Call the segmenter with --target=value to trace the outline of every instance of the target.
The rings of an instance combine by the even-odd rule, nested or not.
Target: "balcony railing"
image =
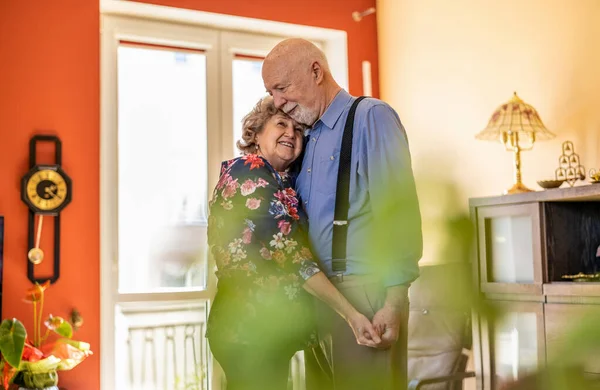
[[[118,354],[122,353],[118,363],[119,383],[128,390],[207,390],[208,347],[204,334],[205,330],[206,306],[204,302],[176,304],[127,304],[121,311],[121,321],[123,332],[122,345],[117,345]]]
[[[121,308],[118,330],[121,336],[117,345],[117,360],[118,390],[208,390],[209,349],[205,337],[206,304],[200,301],[193,303],[144,303],[136,304],[128,303]],[[302,353],[297,353],[290,362],[290,373],[287,390],[305,390],[304,359]],[[213,386],[213,390],[220,390]]]

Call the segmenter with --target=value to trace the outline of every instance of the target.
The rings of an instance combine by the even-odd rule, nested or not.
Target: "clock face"
[[[28,179],[26,183],[26,196],[29,202],[35,207],[43,211],[51,211],[59,209],[66,201],[70,199],[68,180],[61,173],[56,170],[50,169],[42,169],[33,173]]]

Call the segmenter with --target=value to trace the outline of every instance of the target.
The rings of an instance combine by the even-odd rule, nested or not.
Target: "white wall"
[[[563,140],[572,140],[587,169],[600,167],[600,8],[599,0],[505,0],[501,2],[482,0],[377,0],[377,12],[380,60],[381,97],[397,109],[409,135],[424,215],[426,249],[423,262],[439,261],[444,255],[436,252],[443,234],[440,222],[451,210],[451,196],[444,181],[455,183],[457,191],[456,199],[461,207],[467,207],[468,197],[497,195],[512,184],[512,156],[499,144],[475,140],[474,136],[482,129],[497,106],[511,98],[513,91],[536,108],[547,127],[557,135],[556,140],[537,143],[532,151],[523,154],[523,181],[531,188],[540,190],[535,181],[554,177]]]

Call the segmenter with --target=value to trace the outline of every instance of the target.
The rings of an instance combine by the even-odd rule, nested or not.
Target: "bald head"
[[[281,109],[297,121],[310,126],[321,116],[333,98],[340,88],[332,77],[325,54],[314,44],[304,39],[292,38],[281,42],[274,47],[264,60],[262,71],[263,81],[268,92],[273,96],[276,107]]]
[[[290,38],[278,43],[266,57],[263,66],[285,66],[294,68],[297,67],[310,67],[313,62],[318,62],[321,66],[324,72],[330,73],[329,66],[325,54],[314,44],[307,40],[299,38]]]

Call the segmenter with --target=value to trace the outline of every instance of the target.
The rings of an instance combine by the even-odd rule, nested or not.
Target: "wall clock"
[[[56,282],[60,275],[60,212],[71,202],[72,192],[72,181],[62,168],[62,145],[60,139],[53,135],[36,135],[31,138],[29,148],[29,171],[23,176],[21,186],[21,195],[22,199],[29,209],[28,224],[28,278],[33,283],[42,283],[48,280],[52,283]],[[54,219],[54,259],[53,276],[38,278],[34,275],[34,265],[40,264],[44,257],[44,250],[39,246],[43,229],[44,217]],[[55,164],[37,164],[36,154],[38,142],[53,142],[55,149]]]

